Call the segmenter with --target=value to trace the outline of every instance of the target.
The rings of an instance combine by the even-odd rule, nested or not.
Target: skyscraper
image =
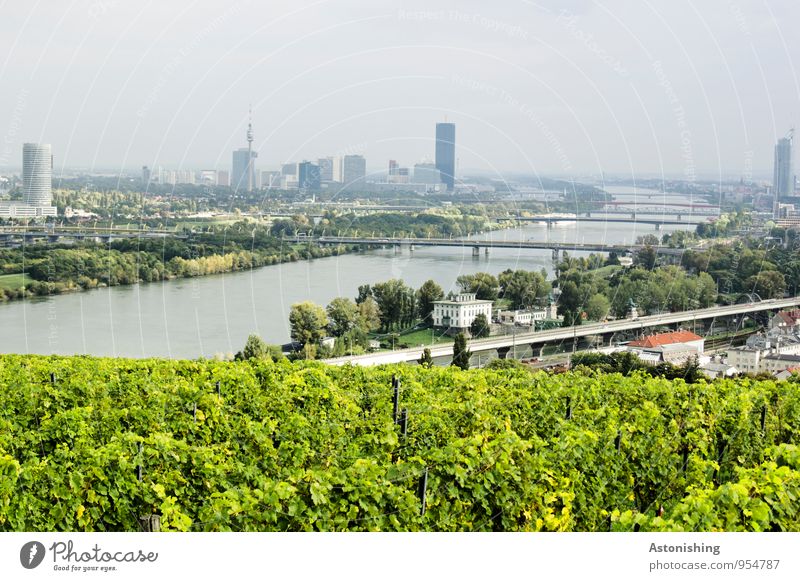
[[[326,182],[333,181],[334,169],[334,157],[328,157],[324,158],[318,158],[318,164],[320,171],[320,177],[321,181]]]
[[[231,175],[232,179],[231,187],[236,191],[243,191],[252,192],[257,183],[256,180],[255,159],[259,155],[252,149],[253,135],[251,113],[250,113],[246,137],[248,144],[247,148],[241,148],[233,152],[232,169]]]
[[[149,185],[151,178],[151,171],[149,167],[147,166],[142,166],[142,181],[144,186],[146,187]]]
[[[52,157],[50,144],[23,143],[23,197],[25,205],[35,207],[50,206],[52,201]]]
[[[362,185],[365,180],[366,172],[366,161],[364,157],[360,155],[345,155],[342,159],[342,183],[346,186]]]
[[[320,167],[308,161],[305,161],[298,164],[298,184],[301,189],[319,190],[321,186],[320,173]]]
[[[255,171],[255,164],[251,161],[258,155],[249,148],[241,148],[234,151],[233,155],[231,177],[231,186],[235,191],[240,192],[250,191],[255,182],[254,175],[247,175]]]
[[[446,184],[448,191],[454,190],[455,174],[455,124],[451,123],[436,123],[436,130],[435,164],[440,173],[442,182]]]
[[[774,193],[776,198],[781,198],[794,195],[794,180],[795,180],[793,168],[793,130],[791,130],[787,137],[779,139],[775,147],[774,160],[774,168],[773,185]]]

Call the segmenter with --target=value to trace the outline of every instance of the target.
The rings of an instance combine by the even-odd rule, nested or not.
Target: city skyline
[[[17,166],[15,152],[24,141],[58,143],[57,176],[64,168],[109,169],[152,167],[224,167],[247,127],[247,104],[253,103],[253,121],[260,129],[252,149],[262,152],[261,167],[276,167],[288,159],[314,159],[331,154],[360,153],[385,168],[385,160],[420,161],[415,152],[432,150],[428,126],[445,116],[459,125],[459,167],[497,175],[510,171],[537,175],[662,174],[691,180],[703,175],[772,176],[774,143],[798,120],[800,88],[793,55],[800,54],[800,40],[788,27],[800,17],[799,5],[779,4],[766,11],[748,2],[721,6],[682,2],[661,6],[599,5],[588,1],[511,3],[488,12],[481,3],[445,1],[434,10],[418,0],[371,5],[344,0],[338,3],[276,2],[267,7],[236,3],[226,7],[204,0],[191,5],[181,2],[147,8],[121,3],[103,4],[103,10],[7,6],[0,27],[0,43],[8,57],[0,73],[5,90],[0,97],[0,168]],[[26,35],[32,21],[49,33],[45,38]],[[254,24],[243,32],[240,25],[245,8]]]

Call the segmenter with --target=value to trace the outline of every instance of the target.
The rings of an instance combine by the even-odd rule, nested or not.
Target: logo
[[[45,556],[45,548],[43,544],[37,541],[31,541],[23,545],[20,551],[20,561],[23,567],[27,569],[33,569],[40,565]]]

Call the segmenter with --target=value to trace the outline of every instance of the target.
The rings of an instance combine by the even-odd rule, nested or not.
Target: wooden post
[[[156,514],[150,514],[150,532],[160,532],[160,515]]]
[[[761,412],[760,425],[762,433],[765,432],[766,416],[766,406],[765,404],[762,408]]]
[[[618,430],[615,440],[615,448],[617,452],[619,452],[621,447],[621,431]]]
[[[393,376],[392,380],[393,390],[393,420],[396,425],[398,423],[399,413],[400,384],[399,378],[398,380],[396,376]]]
[[[139,460],[137,470],[137,477],[139,482],[142,482],[143,473],[143,469],[142,465],[143,459],[142,457],[143,453],[143,445],[140,441],[138,445],[138,450]]]
[[[216,387],[217,391],[218,399],[221,399],[221,390],[220,381],[217,381],[216,383]]]
[[[407,436],[408,409],[404,408],[401,413],[400,419],[401,433],[404,440]]]
[[[566,398],[566,410],[565,419],[570,420],[572,415],[571,410],[571,399],[568,395]]]
[[[423,474],[420,479],[418,489],[418,494],[420,498],[421,504],[420,516],[424,516],[426,511],[426,501],[428,478],[428,468],[426,467]]]
[[[56,378],[55,373],[51,372],[50,375],[50,380],[52,385],[55,385],[56,383]]]

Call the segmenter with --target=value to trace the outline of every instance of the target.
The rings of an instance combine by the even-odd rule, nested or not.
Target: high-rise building
[[[241,191],[252,192],[257,185],[255,164],[255,160],[258,156],[257,152],[252,150],[253,135],[252,122],[252,112],[250,112],[246,137],[248,144],[247,148],[241,148],[233,152],[232,169],[231,175],[232,179],[232,186],[236,192]]]
[[[231,187],[238,192],[245,192],[250,191],[255,184],[255,176],[247,174],[255,172],[255,164],[252,160],[257,157],[257,153],[253,152],[251,148],[240,148],[233,152],[231,179]]]
[[[302,189],[319,190],[321,186],[320,173],[320,167],[308,161],[305,161],[298,164],[298,187]]]
[[[360,155],[345,155],[342,160],[342,183],[351,187],[354,185],[363,185],[366,175],[366,161],[364,157]]]
[[[333,181],[334,169],[334,157],[328,157],[324,158],[318,158],[318,164],[320,172],[320,180],[323,182],[328,182]]]
[[[281,165],[281,175],[289,177],[297,177],[298,173],[298,163],[286,163]]]
[[[442,183],[440,172],[433,163],[419,163],[414,165],[414,171],[413,178],[415,183],[430,185],[438,185]]]
[[[217,173],[217,186],[230,186],[230,175],[228,171],[224,170],[219,170]]]
[[[23,197],[25,205],[35,207],[51,206],[52,201],[52,170],[53,162],[50,144],[23,143]]]
[[[451,123],[436,123],[436,130],[435,164],[440,173],[442,182],[446,184],[448,191],[454,190],[455,176],[455,124]]]
[[[794,195],[795,181],[793,166],[793,129],[787,137],[779,139],[775,147],[774,160],[774,168],[773,185],[774,193],[776,198],[781,198]]]
[[[389,160],[389,170],[388,175],[390,176],[397,175],[399,167],[398,162],[395,160]]]
[[[142,166],[142,182],[145,187],[149,185],[151,177],[151,171],[149,167],[147,166]]]

